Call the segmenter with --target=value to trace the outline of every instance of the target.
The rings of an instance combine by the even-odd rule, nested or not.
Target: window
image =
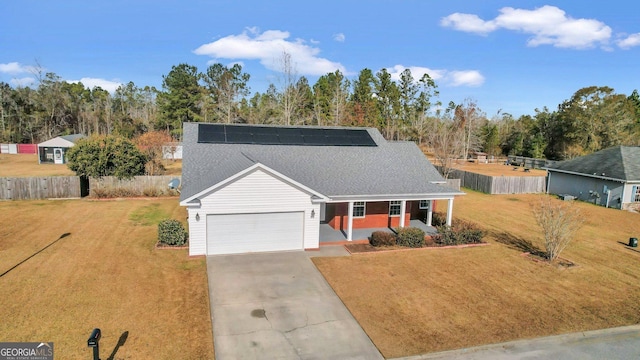
[[[632,196],[633,202],[640,202],[640,186],[633,186],[632,189],[633,189]]]
[[[361,218],[365,217],[365,202],[359,201],[353,203],[353,217],[356,218]]]
[[[419,205],[419,209],[422,210],[429,210],[429,200],[420,200]]]
[[[400,216],[401,210],[401,201],[390,201],[389,206],[389,216]]]

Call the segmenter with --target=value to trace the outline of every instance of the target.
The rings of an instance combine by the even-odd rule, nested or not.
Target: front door
[[[63,164],[64,162],[63,156],[63,152],[61,148],[54,148],[54,163],[57,164]]]

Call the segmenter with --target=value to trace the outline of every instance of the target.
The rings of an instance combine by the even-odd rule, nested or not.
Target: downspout
[[[607,189],[607,193],[606,208],[609,208],[610,197],[611,195],[611,190],[609,189]]]
[[[550,182],[551,172],[547,170],[547,184],[546,193],[549,194],[549,190]]]

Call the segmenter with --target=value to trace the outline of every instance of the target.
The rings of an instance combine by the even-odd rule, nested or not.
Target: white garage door
[[[207,254],[227,254],[290,250],[298,250],[303,249],[303,212],[284,212],[278,213],[229,214],[221,215],[207,215]]]

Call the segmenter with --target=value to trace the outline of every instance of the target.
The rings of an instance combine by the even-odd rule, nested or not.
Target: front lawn
[[[0,274],[7,272],[0,280],[0,341],[54,342],[55,359],[74,359],[91,358],[93,350],[87,347],[87,338],[94,327],[102,328],[101,359],[213,359],[212,333],[207,288],[205,258],[188,258],[187,250],[162,250],[154,248],[157,238],[156,223],[165,216],[183,221],[186,215],[184,208],[179,207],[177,199],[143,200],[89,201],[85,200],[0,202]]]
[[[640,322],[640,252],[625,246],[630,237],[640,237],[640,215],[581,203],[577,204],[582,210],[587,223],[577,238],[561,255],[578,265],[570,268],[557,267],[534,261],[522,254],[525,250],[542,249],[542,237],[531,215],[531,204],[544,195],[487,195],[465,190],[468,194],[455,200],[454,215],[481,224],[488,232],[489,246],[460,249],[441,249],[363,254],[342,258],[313,258],[316,265],[385,357],[396,357],[526,338],[636,324]]]

